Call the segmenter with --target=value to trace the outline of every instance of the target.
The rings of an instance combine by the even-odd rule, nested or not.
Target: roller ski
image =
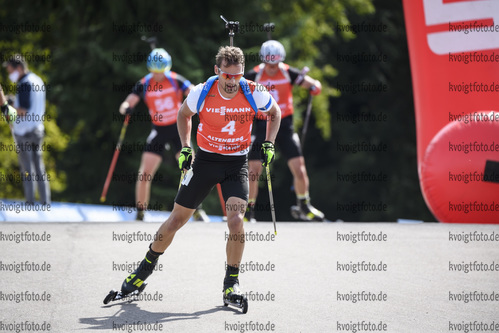
[[[325,217],[323,213],[314,207],[310,203],[310,199],[299,199],[298,204],[291,207],[291,214],[294,219],[304,221],[312,221],[321,222],[325,220]]]
[[[223,293],[223,302],[225,307],[230,306],[240,309],[242,309],[242,314],[246,314],[248,310],[248,302],[246,296],[242,295],[238,283],[235,284],[226,288]]]
[[[130,302],[137,298],[145,288],[147,284],[145,281],[153,272],[159,257],[162,253],[158,253],[152,250],[151,245],[149,250],[137,269],[126,278],[123,282],[120,291],[111,290],[102,303],[107,304],[112,301],[127,300]]]
[[[107,304],[114,301],[122,301],[120,300],[127,301],[130,303],[138,298],[137,297],[142,293],[142,292],[145,288],[147,284],[148,283],[144,282],[139,289],[132,291],[131,293],[125,294],[121,291],[111,290],[107,296],[105,298],[103,302],[105,304]]]

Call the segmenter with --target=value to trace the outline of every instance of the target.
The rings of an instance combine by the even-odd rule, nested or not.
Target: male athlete
[[[182,147],[176,126],[177,112],[182,103],[183,95],[187,96],[193,85],[182,76],[170,70],[172,63],[171,56],[163,48],[156,48],[149,54],[147,61],[147,67],[150,73],[138,81],[131,92],[120,106],[119,110],[121,114],[131,113],[141,99],[145,102],[149,110],[153,127],[146,141],[145,150],[142,155],[136,186],[136,203],[137,211],[136,220],[143,220],[145,211],[149,202],[151,185],[152,180],[162,161],[166,143],[170,143],[178,158]],[[205,220],[209,217],[200,208],[196,215],[196,219]]]
[[[288,161],[288,165],[294,179],[294,188],[297,198],[297,205],[301,219],[309,221],[324,221],[324,214],[310,204],[309,191],[309,181],[298,135],[294,130],[293,121],[293,104],[292,89],[294,84],[310,90],[311,95],[318,95],[321,90],[321,83],[307,75],[302,75],[299,70],[283,63],[286,54],[283,45],[279,42],[272,39],[262,44],[260,52],[260,57],[263,62],[245,75],[245,78],[261,84],[268,89],[278,104],[282,112],[281,126],[276,138],[276,143]],[[260,115],[255,121],[253,133],[255,137],[249,154],[249,168],[250,174],[249,201],[247,211],[245,215],[245,220],[254,221],[254,209],[258,191],[258,178],[262,171],[262,166],[259,160],[259,154],[260,147],[265,138],[266,126],[266,115]]]
[[[216,56],[215,75],[204,84],[200,84],[193,88],[179,110],[177,122],[181,142],[183,147],[179,159],[179,167],[186,173],[175,200],[173,211],[166,221],[159,228],[156,239],[150,246],[145,258],[134,272],[126,278],[122,285],[121,291],[124,296],[141,288],[145,280],[153,271],[159,257],[170,245],[176,232],[186,223],[193,214],[195,209],[204,199],[217,183],[221,184],[222,193],[226,204],[227,222],[230,234],[226,247],[227,263],[223,287],[224,299],[233,299],[240,296],[238,274],[244,248],[244,224],[243,220],[248,198],[248,172],[247,155],[251,142],[251,130],[254,116],[261,112],[268,115],[269,119],[265,141],[262,145],[261,155],[264,165],[270,164],[274,158],[274,141],[280,125],[280,108],[266,89],[262,86],[242,78],[244,71],[244,56],[241,48],[225,46],[220,48]],[[192,151],[190,144],[192,117],[196,113],[199,117],[199,125],[197,129],[197,143],[199,147],[191,169]]]

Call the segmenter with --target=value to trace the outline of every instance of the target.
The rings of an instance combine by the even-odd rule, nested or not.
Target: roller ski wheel
[[[325,219],[324,214],[313,207],[310,207],[313,209],[306,213],[297,205],[293,205],[292,207],[291,205],[291,213],[292,217],[296,220],[311,222],[321,222],[325,221]]]
[[[298,206],[294,205],[292,206],[291,207],[291,214],[294,219],[298,220],[302,220],[302,216],[301,211]]]
[[[144,282],[139,289],[138,289],[127,294],[123,294],[122,291],[111,290],[108,295],[107,295],[103,301],[103,303],[107,305],[109,303],[114,301],[127,300],[128,300],[129,303],[133,301],[135,297],[140,295],[143,291],[148,283]]]
[[[234,290],[230,292],[224,292],[223,299],[223,303],[225,307],[229,306],[241,309],[243,314],[246,314],[248,310],[248,302],[246,296],[242,295],[237,284],[232,288],[229,288]]]
[[[246,314],[248,310],[248,302],[246,297],[242,295],[236,295],[231,298],[233,299],[229,299],[224,296],[223,298],[223,302],[225,307],[231,306],[240,309],[242,309],[242,314]]]

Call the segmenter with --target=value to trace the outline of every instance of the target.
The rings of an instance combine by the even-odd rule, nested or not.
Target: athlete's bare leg
[[[235,197],[230,197],[227,201],[226,206],[227,218],[227,222],[229,230],[229,237],[226,248],[227,262],[228,266],[238,267],[241,261],[244,249],[244,223],[243,219],[247,204],[245,200]]]
[[[159,155],[149,152],[143,152],[141,159],[141,164],[139,169],[137,182],[136,185],[136,205],[139,210],[143,210],[147,209],[147,205],[149,204],[151,184],[153,178],[155,174],[161,163],[162,159]]]
[[[309,180],[303,156],[298,156],[288,160],[288,165],[290,170],[293,175],[294,181],[294,187],[296,195],[303,195],[309,192]]]
[[[151,249],[156,252],[162,253],[168,248],[172,241],[176,233],[191,217],[195,210],[193,209],[187,208],[176,203],[175,202],[173,210],[168,218],[160,227],[157,232],[156,238],[152,244]]]

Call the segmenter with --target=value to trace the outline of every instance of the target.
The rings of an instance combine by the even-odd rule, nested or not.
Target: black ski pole
[[[305,119],[303,126],[301,140],[301,145],[302,151],[304,146],[308,126],[311,113],[312,103],[312,94],[309,93],[308,101]]]
[[[312,103],[312,96],[309,91],[309,94],[306,112],[302,130],[301,141],[301,147],[303,151],[303,149],[306,136],[310,117],[311,113]],[[302,70],[299,76],[296,80],[295,83],[296,85],[300,85],[303,81],[306,75],[309,71],[309,69],[306,65]]]

